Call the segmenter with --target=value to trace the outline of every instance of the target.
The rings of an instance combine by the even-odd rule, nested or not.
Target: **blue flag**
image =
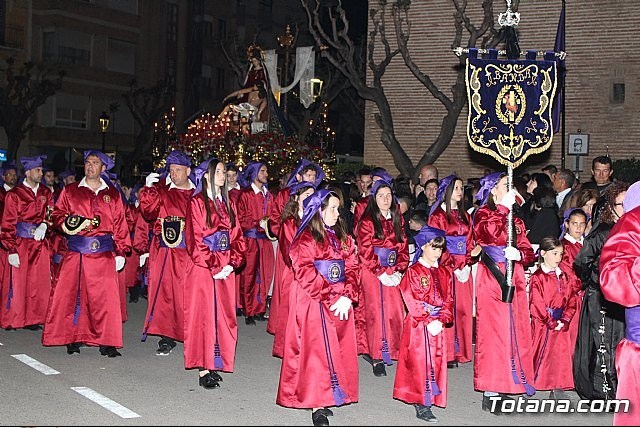
[[[560,59],[559,57],[556,57],[557,67],[557,84],[558,90],[552,108],[552,116],[554,131],[556,134],[559,130],[561,121],[560,120],[562,110],[564,94],[563,90],[564,86],[566,72],[565,61]],[[565,1],[562,2],[562,7],[557,29],[556,37],[554,46],[554,50],[556,53],[565,51]]]

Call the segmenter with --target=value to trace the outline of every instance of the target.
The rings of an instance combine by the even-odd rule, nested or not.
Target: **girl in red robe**
[[[213,158],[198,166],[195,173],[198,184],[189,205],[185,227],[187,250],[193,261],[187,269],[185,287],[185,328],[184,357],[186,369],[199,368],[199,385],[207,389],[218,388],[222,378],[216,371],[233,372],[237,337],[235,278],[234,272],[243,262],[243,254],[247,249],[237,217],[234,204],[230,201],[225,183],[226,179],[225,164]]]
[[[459,362],[464,363],[472,360],[472,332],[473,316],[472,312],[473,300],[473,279],[471,275],[471,267],[466,264],[466,255],[467,241],[470,237],[471,231],[471,222],[469,214],[463,209],[463,181],[458,177],[451,175],[442,179],[437,191],[437,200],[432,207],[428,222],[429,226],[444,230],[446,234],[447,251],[444,255],[442,264],[448,266],[452,274],[454,307],[453,318],[453,325],[446,328],[444,333],[449,345],[447,359],[453,367]]]
[[[358,363],[352,303],[356,298],[355,290],[358,280],[358,264],[353,241],[347,233],[343,223],[338,221],[340,200],[336,193],[324,189],[317,191],[305,201],[303,218],[292,243],[290,253],[295,279],[291,285],[289,301],[290,308],[276,403],[285,407],[313,409],[312,418],[314,426],[329,426],[328,417],[334,415],[327,407],[358,402]]]
[[[541,262],[538,270],[533,273],[530,279],[530,309],[532,321],[532,329],[534,356],[534,385],[539,390],[551,390],[550,398],[555,399],[561,398],[569,399],[564,390],[574,389],[572,370],[573,352],[575,344],[571,339],[569,329],[576,311],[576,299],[575,290],[578,282],[576,276],[563,272],[560,267],[564,250],[561,242],[556,237],[545,237],[540,242],[540,254]]]
[[[397,287],[408,264],[408,242],[404,233],[402,217],[397,209],[390,183],[381,179],[374,182],[368,204],[357,229],[358,254],[362,269],[360,286],[364,296],[364,310],[366,325],[367,348],[375,376],[386,376],[385,365],[392,365],[392,361],[398,358],[403,321],[405,312],[400,291]]]
[[[578,272],[574,270],[573,264],[579,252],[583,245],[585,231],[587,226],[588,218],[585,212],[581,209],[577,208],[567,210],[565,214],[565,220],[563,226],[564,232],[560,237],[564,250],[563,258],[561,264],[561,268],[567,275],[579,278]],[[580,314],[585,293],[579,280],[575,280],[576,309],[576,313]],[[571,338],[571,343],[573,343],[572,352],[576,342],[579,328],[578,318],[569,325],[569,334]]]
[[[294,273],[289,254],[291,243],[298,229],[303,212],[303,203],[315,190],[315,183],[303,181],[290,186],[291,197],[282,210],[279,230],[278,245],[279,257],[276,258],[276,272],[280,277],[279,285],[274,284],[274,288],[269,322],[273,322],[274,338],[272,355],[282,359],[284,344],[285,334],[289,312],[289,291],[294,278]],[[275,306],[274,302],[279,302]]]
[[[447,397],[447,348],[449,344],[442,331],[444,325],[453,321],[453,301],[450,270],[439,264],[439,260],[446,246],[445,231],[425,225],[415,237],[416,245],[416,256],[399,285],[402,296],[409,312],[405,318],[398,364],[393,393],[394,398],[414,405],[417,418],[434,423],[439,421],[431,412],[431,405],[446,407]]]
[[[484,204],[475,213],[472,239],[475,244],[467,247],[468,254],[472,257],[480,257],[476,276],[477,294],[476,313],[477,339],[474,362],[474,389],[484,391],[482,409],[498,414],[501,406],[492,402],[506,398],[505,394],[536,393],[530,383],[533,379],[533,359],[531,349],[531,328],[523,267],[533,263],[534,255],[531,245],[526,237],[523,221],[514,217],[515,246],[507,246],[507,216],[515,201],[515,191],[508,191],[506,174],[494,173],[481,179],[481,188],[476,197]],[[504,275],[507,260],[513,260],[513,283],[515,290],[504,290],[513,293],[512,302],[506,303],[503,299],[503,288],[489,268],[494,266]]]

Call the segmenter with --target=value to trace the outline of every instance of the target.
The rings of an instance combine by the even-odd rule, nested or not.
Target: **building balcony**
[[[24,49],[24,28],[22,27],[7,25],[3,26],[0,26],[0,47],[3,47],[13,49]]]

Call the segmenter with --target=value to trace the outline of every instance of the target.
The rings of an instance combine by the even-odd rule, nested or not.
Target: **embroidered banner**
[[[515,168],[522,164],[530,155],[543,152],[551,146],[553,135],[552,107],[557,84],[556,65],[551,53],[547,54],[544,60],[535,60],[537,54],[530,52],[525,60],[497,60],[497,51],[491,52],[488,59],[478,59],[476,49],[470,49],[466,69],[466,77],[469,107],[467,131],[469,143],[474,150],[491,156],[504,165]]]

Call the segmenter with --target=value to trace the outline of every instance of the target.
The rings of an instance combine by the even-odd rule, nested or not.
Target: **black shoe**
[[[212,371],[208,372],[210,373],[212,377],[215,381],[219,382],[223,381],[223,379],[217,371]]]
[[[67,352],[70,356],[71,355],[75,353],[80,353],[80,343],[73,343],[65,345],[67,346]]]
[[[244,315],[244,310],[241,308],[237,308],[236,311],[236,316],[239,317],[245,316]]]
[[[447,363],[447,368],[449,369],[453,368],[457,368],[458,366],[458,362],[456,361],[451,361]]]
[[[209,372],[203,376],[199,376],[199,385],[206,389],[212,389],[219,388],[220,386],[218,382],[214,377],[211,372]]]
[[[260,314],[256,314],[258,315],[254,316],[254,319],[258,321],[267,321],[268,319],[268,317],[264,314],[266,313],[262,313]]]
[[[502,415],[501,408],[502,408],[501,401],[505,398],[501,395],[497,396],[489,396],[483,395],[482,406],[482,411],[488,411],[495,415]],[[494,409],[492,412],[492,408]]]
[[[377,377],[387,376],[385,365],[383,362],[379,362],[373,365],[373,374]]]
[[[416,405],[414,405],[414,406],[416,410],[416,417],[429,423],[436,423],[439,421],[438,420],[432,412],[430,406]]]
[[[256,325],[256,324],[255,320],[253,316],[249,316],[245,318],[245,324],[248,325]]]
[[[23,328],[29,330],[34,331],[43,330],[42,326],[38,324],[34,324],[32,325],[28,325]]]
[[[104,346],[100,345],[100,351],[101,355],[106,356],[110,358],[114,358],[123,355],[117,351],[117,349],[113,346]]]
[[[334,416],[331,410],[324,408],[316,410],[312,414],[312,421],[314,426],[329,426],[328,416]]]
[[[172,346],[168,343],[160,341],[162,342],[159,345],[159,347],[156,352],[156,355],[161,356],[166,356],[170,354],[172,350],[175,346],[176,345]]]

